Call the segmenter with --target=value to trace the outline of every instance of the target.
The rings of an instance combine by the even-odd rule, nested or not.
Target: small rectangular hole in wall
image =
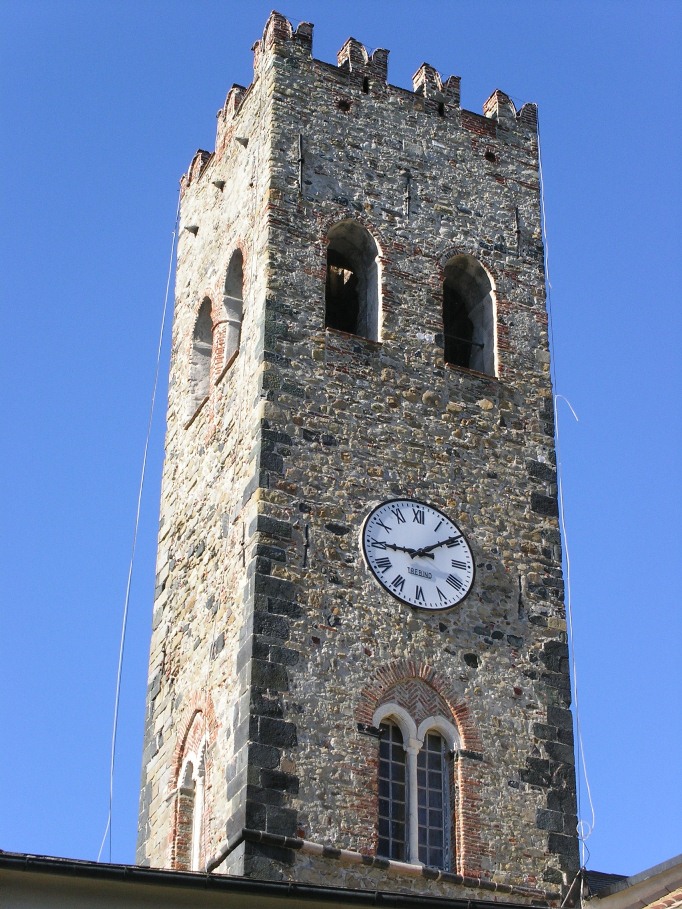
[[[368,77],[364,77],[363,79],[362,86],[362,92],[366,94],[369,94],[369,81]]]

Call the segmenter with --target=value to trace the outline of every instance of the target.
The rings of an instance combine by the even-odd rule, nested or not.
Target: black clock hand
[[[426,557],[434,559],[436,557],[428,552],[408,547],[397,545],[399,544],[386,543],[384,547],[396,551],[402,551],[408,553],[413,558],[422,555]]]
[[[401,546],[396,544],[386,543],[385,547],[394,551],[401,551],[409,553],[413,559],[417,551],[413,548]]]
[[[454,542],[462,538],[461,533],[446,539],[422,548],[416,550],[416,556],[426,556],[433,550],[440,547]],[[433,558],[435,556],[429,556]]]

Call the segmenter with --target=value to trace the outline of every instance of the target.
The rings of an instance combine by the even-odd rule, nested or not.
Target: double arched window
[[[378,854],[386,858],[431,866],[447,870],[452,866],[454,853],[454,790],[453,752],[459,748],[459,737],[455,726],[443,717],[430,717],[422,721],[418,727],[404,708],[393,702],[379,707],[374,715],[374,725],[380,728],[378,783]]]
[[[354,220],[347,220],[334,225],[330,230],[328,236],[325,300],[325,326],[376,341],[380,339],[380,294],[379,251],[376,243],[367,230]]]
[[[491,375],[496,375],[495,348],[495,314],[492,282],[486,271],[472,256],[458,255],[448,260],[444,269],[443,297],[444,358],[446,363],[474,370]]]
[[[210,396],[211,374],[216,385],[234,361],[239,351],[243,312],[244,281],[242,252],[238,249],[231,256],[224,283],[222,312],[214,313],[211,298],[205,297],[198,311],[193,330],[189,362],[189,392],[187,400],[186,415],[189,424]]]

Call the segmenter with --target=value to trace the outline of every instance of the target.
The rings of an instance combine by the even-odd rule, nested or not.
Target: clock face
[[[394,597],[413,606],[430,610],[446,609],[455,605],[465,598],[473,585],[475,570],[474,561],[468,542],[456,524],[437,508],[414,499],[397,499],[384,502],[373,509],[365,520],[362,530],[363,553],[368,566],[379,584]]]

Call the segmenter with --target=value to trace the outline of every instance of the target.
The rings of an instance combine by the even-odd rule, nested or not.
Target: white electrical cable
[[[114,775],[118,719],[124,651],[132,578],[139,525],[142,498],[156,397],[168,304],[177,236],[180,207],[180,195],[178,201],[172,239],[166,286],[157,353],[153,385],[138,493],[133,536],[124,603],[117,672],[110,760],[109,800],[107,821],[97,858],[99,863],[108,834],[109,836],[109,863],[112,856],[111,828],[112,822]]]
[[[579,756],[590,810],[590,822],[580,819],[581,807],[581,797],[580,774],[577,774],[578,822],[577,831],[581,846],[581,867],[586,867],[586,841],[592,833],[595,825],[595,813],[588,773],[580,717],[580,712],[571,591],[571,573],[570,552],[565,520],[558,410],[558,399],[564,400],[577,422],[578,416],[568,399],[563,394],[553,394],[553,409],[555,425],[557,467],[559,518],[566,563],[566,603],[571,661],[573,693]],[[547,295],[551,354],[552,384],[556,389],[556,359],[554,342],[551,292],[552,288],[549,273],[549,249],[547,236],[543,173],[539,122],[538,118],[537,134],[541,211],[541,227],[545,254],[544,259],[545,278],[547,286]]]

